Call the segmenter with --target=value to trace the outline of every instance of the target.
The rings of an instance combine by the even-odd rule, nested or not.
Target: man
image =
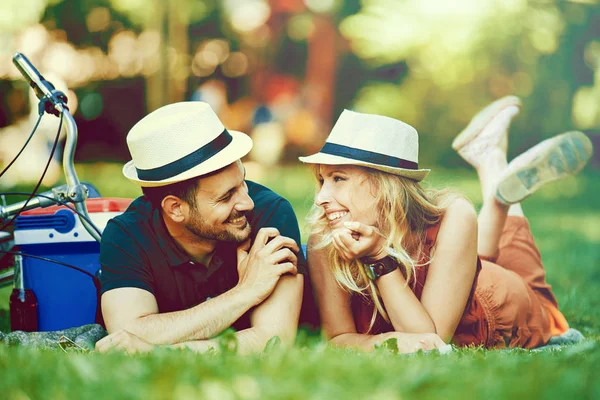
[[[201,102],[182,102],[165,106],[151,113],[136,124],[128,134],[127,143],[133,159],[123,167],[124,176],[142,187],[144,195],[133,202],[126,212],[110,221],[103,233],[100,258],[102,295],[101,300],[102,313],[109,335],[97,343],[96,350],[122,349],[128,352],[149,351],[157,345],[184,347],[201,352],[217,347],[213,338],[231,326],[237,329],[238,349],[241,353],[260,352],[272,337],[278,336],[284,345],[294,343],[300,311],[306,262],[299,248],[300,237],[297,220],[289,202],[263,186],[245,180],[245,171],[240,159],[250,151],[253,141],[244,133],[226,130],[209,105]]]

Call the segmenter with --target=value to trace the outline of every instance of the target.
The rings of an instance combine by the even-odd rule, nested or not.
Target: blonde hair
[[[427,228],[439,222],[450,203],[462,195],[447,189],[440,190],[423,188],[418,182],[408,178],[360,166],[364,171],[376,199],[377,209],[379,213],[376,224],[380,234],[386,239],[385,247],[389,255],[397,260],[408,284],[415,277],[417,268],[428,264],[430,260],[421,265],[418,258],[413,258],[410,253],[419,257],[422,251]],[[358,294],[373,302],[375,306],[368,331],[373,327],[378,311],[388,323],[389,319],[376,285],[368,276],[364,264],[358,259],[347,261],[339,255],[332,244],[332,234],[328,226],[329,222],[322,207],[313,204],[307,218],[311,234],[320,239],[312,248],[316,250],[326,249],[329,265],[339,285],[348,292]],[[319,177],[319,165],[315,165],[315,175],[317,179],[317,193],[320,188]],[[414,243],[408,242],[415,237],[419,239]]]

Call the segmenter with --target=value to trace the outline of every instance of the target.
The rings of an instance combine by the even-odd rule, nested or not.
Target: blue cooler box
[[[99,294],[92,278],[84,273],[62,265],[25,256],[23,262],[24,287],[32,289],[38,300],[38,331],[47,331],[60,330],[95,322]],[[99,262],[99,244],[85,229],[74,212],[65,207],[55,206],[23,212],[16,220],[14,235],[15,243],[22,253],[44,257],[77,267],[94,276],[100,267]],[[102,231],[110,219],[124,211],[130,203],[130,199],[97,198],[86,201],[91,220]]]

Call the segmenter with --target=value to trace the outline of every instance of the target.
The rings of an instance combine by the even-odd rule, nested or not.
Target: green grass
[[[584,333],[590,340],[557,352],[534,353],[518,350],[509,352],[463,349],[447,355],[423,354],[400,356],[381,350],[371,354],[329,348],[319,337],[300,332],[296,347],[286,351],[275,349],[265,354],[243,357],[232,354],[198,355],[181,351],[162,350],[149,355],[131,356],[120,354],[67,354],[57,351],[37,351],[25,348],[0,347],[0,394],[6,399],[137,398],[162,399],[267,399],[271,398],[304,399],[366,398],[379,399],[426,398],[600,398],[600,381],[597,377],[600,364],[600,219],[600,175],[595,171],[574,179],[549,185],[523,204],[546,266],[548,280],[553,286],[560,305],[571,325]],[[265,184],[290,200],[301,222],[311,205],[314,189],[310,170],[301,167],[270,170],[268,178],[249,168],[249,178]],[[81,177],[94,183],[105,196],[131,197],[139,195],[139,189],[121,179],[120,165],[79,166]],[[478,207],[481,199],[475,174],[466,170],[435,170],[428,182],[436,187],[446,184],[465,192]],[[0,291],[0,329],[5,329],[9,290]]]

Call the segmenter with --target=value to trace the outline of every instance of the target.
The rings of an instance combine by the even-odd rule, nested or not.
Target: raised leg
[[[496,101],[485,108],[474,117],[469,124],[454,140],[452,146],[459,154],[477,170],[483,194],[483,206],[479,215],[478,251],[481,256],[492,258],[497,257],[499,240],[510,208],[511,213],[522,213],[519,206],[511,207],[496,200],[496,184],[508,165],[506,156],[508,129],[513,118],[519,113],[521,102],[517,97],[509,96]]]
[[[591,140],[582,132],[571,131],[546,140],[531,148],[511,161],[497,183],[496,197],[507,204],[518,203],[546,184],[550,182],[568,177],[577,173],[585,166],[592,156],[593,148]]]
[[[497,181],[507,167],[506,153],[499,147],[488,153],[486,158],[482,160],[477,170],[482,190],[483,204],[478,217],[478,255],[488,258],[494,258],[498,256],[499,241],[502,234],[509,210],[513,213],[523,213],[519,204],[510,206],[497,201],[495,194]]]

